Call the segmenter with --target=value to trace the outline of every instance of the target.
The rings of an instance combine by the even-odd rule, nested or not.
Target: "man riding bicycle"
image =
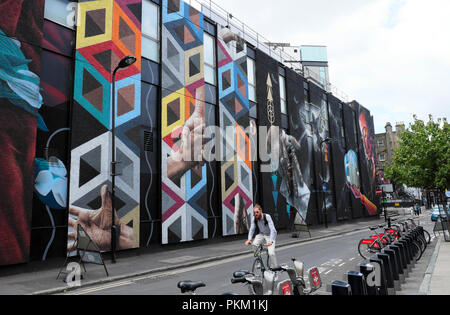
[[[273,221],[270,215],[266,214],[263,214],[262,207],[259,205],[254,205],[254,218],[251,223],[251,225],[248,236],[248,239],[244,245],[248,246],[253,243],[254,246],[259,246],[266,242],[268,248],[269,262],[270,267],[274,267],[277,266],[277,262],[275,252],[275,242],[277,234]],[[256,235],[255,240],[252,242],[254,234]]]

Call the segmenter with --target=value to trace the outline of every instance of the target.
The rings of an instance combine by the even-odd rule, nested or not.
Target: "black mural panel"
[[[356,123],[356,116],[352,108],[348,104],[344,104],[344,118],[347,147],[347,151],[344,160],[346,179],[346,184],[350,193],[352,212],[352,218],[359,218],[363,216],[363,211],[359,192],[361,185],[359,160],[358,155],[358,151]]]
[[[363,205],[364,203],[365,214],[369,216],[377,215],[378,213],[376,205],[376,192],[375,147],[374,139],[375,135],[373,127],[373,119],[371,116],[369,111],[358,103],[354,101],[352,102],[352,106],[356,114],[357,123],[359,156],[361,175],[361,190]]]
[[[325,93],[319,86],[309,83],[310,95],[310,99],[311,123],[314,152],[314,166],[315,170],[314,175],[314,187],[312,199],[315,199],[316,203],[315,207],[310,210],[315,213],[315,215],[319,223],[324,223],[325,218],[324,215],[325,209],[334,209],[334,202],[332,194],[334,190],[333,188],[330,161],[331,161],[330,150],[330,145],[326,143],[322,143],[322,141],[329,137],[328,116],[328,107],[325,98]],[[335,216],[327,216],[328,221],[335,218]],[[323,196],[326,198],[324,203]]]
[[[43,260],[53,256],[64,256],[66,250],[67,218],[67,205],[68,149],[70,130],[70,106],[73,82],[73,73],[72,69],[73,59],[43,49],[41,61],[43,65],[41,73],[41,87],[44,106],[39,110],[47,130],[38,129],[36,143],[35,172],[35,190],[33,200],[31,255],[31,260]],[[43,180],[49,170],[52,174],[53,180]],[[53,24],[54,29],[58,30],[60,27]],[[46,34],[48,40],[51,40],[50,34]]]
[[[44,107],[40,88],[43,16],[45,0],[27,1],[23,0],[9,1],[1,0],[0,5],[0,143],[3,147],[0,151],[0,266],[28,262],[30,257],[33,191],[35,187],[33,180],[35,166],[34,159],[36,151],[36,136],[38,128],[46,131],[40,110]],[[48,192],[49,185],[44,187],[42,191]],[[48,172],[47,177],[52,175]]]
[[[307,113],[305,109],[305,97],[303,87],[304,79],[292,70],[286,70],[287,101],[288,105],[289,119],[288,149],[295,153],[295,158],[291,157],[290,162],[293,169],[292,178],[293,192],[290,196],[286,197],[292,208],[291,213],[298,211],[303,218],[310,224],[316,224],[318,221],[316,215],[311,216],[309,209],[316,210],[316,202],[312,192],[314,188],[312,177],[314,173],[314,149],[312,129],[306,117]],[[291,215],[291,221],[295,216]]]
[[[280,96],[279,87],[278,62],[257,49],[256,54],[256,67],[257,89],[256,89],[258,104],[258,122],[259,126],[267,127],[267,130],[272,127],[278,127],[281,132],[281,119]],[[262,196],[262,205],[264,212],[271,215],[277,228],[285,228],[289,227],[290,208],[287,204],[285,199],[280,192],[284,183],[283,177],[278,168],[273,166],[267,159],[267,154],[263,155],[259,154],[260,163],[260,174],[259,189]],[[259,132],[259,146],[265,148],[278,141],[267,141],[270,137],[266,137]],[[274,139],[279,139],[275,135]]]
[[[335,200],[336,204],[337,216],[338,221],[351,218],[351,213],[348,212],[347,205],[349,198],[348,190],[346,184],[344,159],[346,152],[346,146],[345,137],[343,137],[343,130],[344,126],[343,121],[343,106],[340,101],[340,100],[331,95],[329,97],[329,113],[330,137],[334,140],[331,144],[332,154],[333,158],[332,163],[334,178]]]
[[[134,139],[136,144],[142,153],[140,157],[141,162],[140,187],[141,192],[140,199],[141,208],[140,215],[140,247],[147,247],[155,243],[160,243],[161,239],[160,235],[161,229],[160,198],[156,197],[160,192],[160,164],[159,157],[160,121],[157,110],[158,106],[158,87],[153,85],[142,82],[141,93],[141,102],[143,114],[136,119],[136,126],[126,133],[130,140]]]

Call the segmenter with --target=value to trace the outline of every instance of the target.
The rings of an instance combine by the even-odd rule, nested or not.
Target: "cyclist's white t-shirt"
[[[277,233],[272,219],[270,215],[266,214],[263,214],[260,220],[255,220],[254,217],[251,221],[251,225],[248,236],[248,240],[252,240],[253,239],[256,228],[255,221],[259,228],[260,234],[264,235],[265,236],[270,236],[270,242],[274,243],[276,239]],[[268,223],[266,226],[265,223],[264,216],[266,217]]]

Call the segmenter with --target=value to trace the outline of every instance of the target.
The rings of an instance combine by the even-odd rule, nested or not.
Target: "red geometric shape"
[[[234,61],[228,53],[226,48],[222,45],[221,41],[217,40],[219,52],[218,50],[219,57],[218,66],[219,68],[232,62]]]
[[[166,193],[175,203],[174,205],[162,214],[162,222],[164,222],[170,218],[173,214],[185,204],[185,201],[183,200],[174,192],[166,185],[162,182],[162,191]]]
[[[235,197],[238,194],[244,199],[245,203],[245,209],[247,209],[252,205],[252,201],[243,191],[240,187],[236,187],[236,189],[224,200],[223,204],[233,213],[235,212],[234,206],[231,203],[231,202]]]
[[[107,80],[112,83],[112,72],[115,68],[120,60],[127,56],[126,54],[119,49],[111,40],[106,42],[78,49],[78,52]],[[116,81],[119,81],[123,79],[140,73],[140,71],[136,65],[133,65],[125,69],[119,70],[116,74]],[[110,61],[106,59],[110,57]]]

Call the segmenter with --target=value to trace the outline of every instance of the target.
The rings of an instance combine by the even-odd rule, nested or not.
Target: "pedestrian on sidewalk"
[[[261,206],[257,204],[254,207],[254,218],[253,218],[248,236],[248,239],[244,245],[248,246],[252,244],[256,246],[261,246],[265,241],[268,248],[269,262],[269,267],[277,267],[277,261],[275,251],[275,245],[277,234],[273,221],[270,215],[264,214]],[[252,240],[255,234],[256,236],[253,242]]]

